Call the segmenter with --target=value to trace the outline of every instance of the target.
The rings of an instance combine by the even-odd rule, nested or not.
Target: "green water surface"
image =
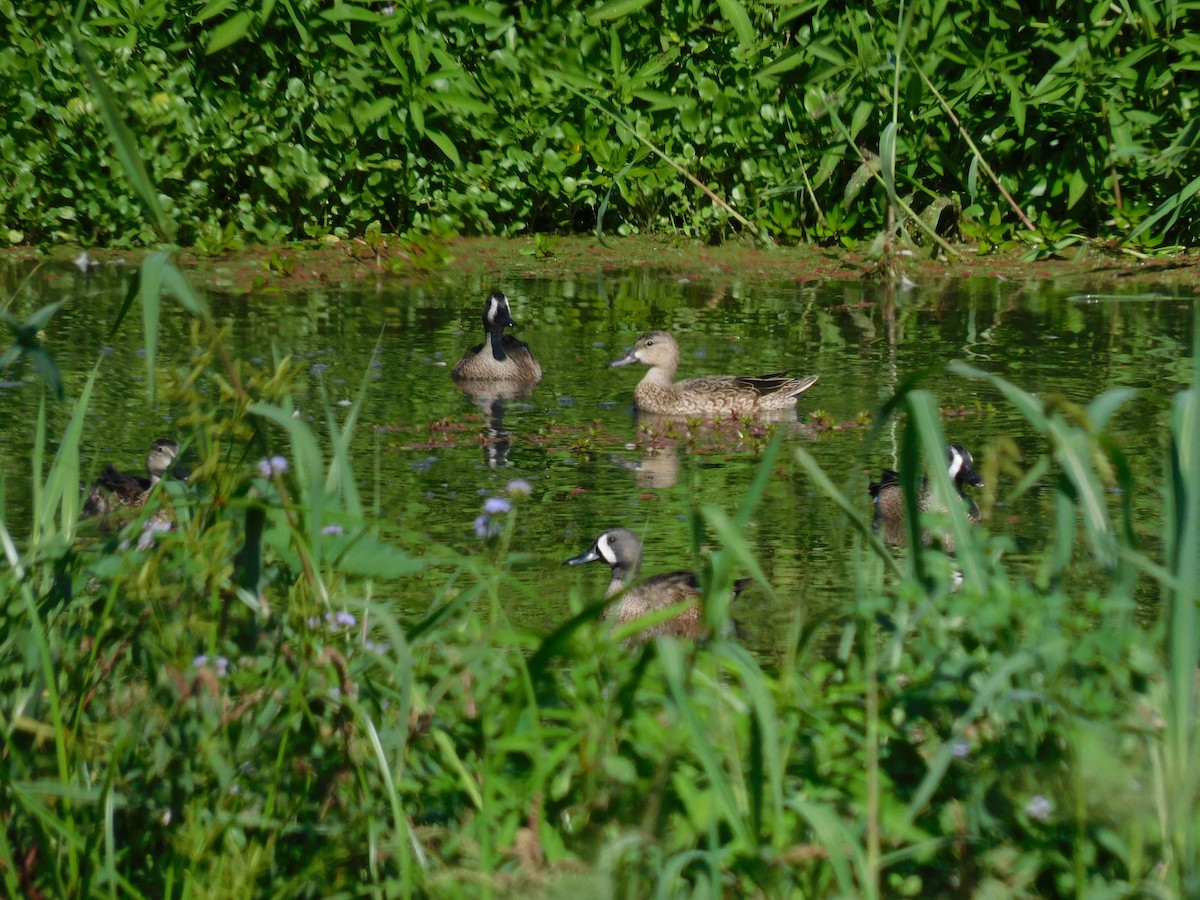
[[[378,509],[383,534],[414,546],[437,540],[467,550],[480,547],[474,524],[483,502],[519,477],[533,485],[533,495],[518,506],[515,570],[540,599],[514,598],[511,615],[541,629],[568,615],[568,596],[599,599],[609,578],[600,564],[564,570],[561,561],[585,549],[601,530],[621,524],[645,536],[645,574],[691,566],[693,557],[685,513],[702,502],[735,510],[756,471],[764,436],[727,427],[677,444],[640,431],[632,409],[632,390],[642,370],[606,368],[643,331],[658,328],[673,332],[684,352],[679,374],[820,373],[820,381],[802,398],[785,447],[748,535],[776,593],[751,588],[739,601],[737,615],[751,642],[765,650],[797,612],[836,611],[850,596],[852,535],[841,516],[802,476],[788,448],[802,444],[870,516],[869,473],[895,466],[898,429],[860,427],[902,381],[922,373],[944,410],[947,437],[972,449],[979,467],[1009,439],[1029,466],[1045,449],[1040,437],[989,387],[946,374],[946,364],[956,359],[1004,376],[1026,390],[1082,404],[1118,384],[1140,389],[1109,427],[1132,461],[1140,495],[1133,499],[1140,527],[1158,529],[1165,415],[1171,394],[1187,385],[1193,299],[1173,289],[1095,289],[1077,284],[1019,283],[988,278],[950,279],[905,290],[859,282],[767,283],[638,268],[559,280],[531,277],[492,282],[449,272],[422,282],[374,281],[274,294],[231,292],[195,281],[230,330],[230,353],[269,365],[274,355],[291,354],[307,366],[297,405],[322,433],[321,382],[333,401],[348,404],[365,372],[372,381],[354,450],[364,498]],[[114,337],[109,332],[134,275],[131,267],[107,264],[86,274],[65,265],[45,265],[17,292],[28,270],[12,268],[2,274],[17,317],[66,295],[69,301],[48,327],[45,342],[54,354],[71,398],[99,362],[100,373],[83,441],[85,471],[95,474],[107,462],[136,471],[152,438],[177,435],[172,408],[147,405],[140,319],[136,306]],[[482,299],[494,288],[507,292],[518,329],[540,359],[545,377],[529,398],[482,405],[455,386],[449,371],[465,348],[480,341]],[[6,521],[19,537],[28,525],[29,461],[41,388],[36,376],[23,369],[0,373],[0,449],[6,486]],[[1012,558],[1030,557],[1042,548],[1052,520],[1051,492],[1040,485],[1014,499],[1015,474],[1008,472],[977,493],[988,531],[1009,536]],[[186,368],[193,353],[187,315],[172,303],[164,314],[158,367]],[[378,587],[375,593],[416,614],[429,603],[436,575]],[[50,400],[51,435],[61,434],[69,409]]]

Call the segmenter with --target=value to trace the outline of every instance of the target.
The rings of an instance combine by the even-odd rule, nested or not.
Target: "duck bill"
[[[612,361],[607,365],[611,368],[627,366],[628,365],[640,362],[632,348],[624,357]]]
[[[562,564],[566,565],[578,565],[602,559],[597,545],[593,544],[588,550],[578,555],[568,559]]]

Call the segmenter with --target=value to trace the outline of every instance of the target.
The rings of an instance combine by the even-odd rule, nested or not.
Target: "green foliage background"
[[[647,146],[653,145],[770,235],[785,241],[847,242],[876,236],[887,224],[886,194],[873,179],[890,123],[895,122],[896,192],[919,212],[959,208],[962,234],[991,244],[1028,230],[985,174],[981,155],[1042,235],[1134,236],[1143,245],[1197,242],[1197,218],[1183,214],[1200,186],[1199,126],[1191,113],[1200,103],[1200,37],[1187,31],[1200,3],[945,3],[720,2],[621,0],[603,4],[475,2],[327,3],[267,0],[251,9],[223,0],[205,3],[122,0],[34,7],[0,0],[8,35],[0,49],[0,243],[139,245],[156,241],[117,167],[111,143],[69,38],[73,21],[122,106],[182,245],[219,246],[223,241],[296,239],[333,232],[358,235],[374,220],[386,230],[497,234],[591,230],[603,209],[607,229],[669,231],[717,241],[739,226]]]

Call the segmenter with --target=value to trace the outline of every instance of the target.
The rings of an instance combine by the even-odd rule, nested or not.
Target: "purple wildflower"
[[[356,617],[351,613],[344,611],[336,613],[335,619],[335,623],[340,626],[349,628],[354,627],[357,623]]]
[[[269,478],[275,475],[281,475],[287,472],[289,467],[288,461],[284,456],[277,455],[268,459],[264,458],[258,464],[259,471],[263,478]]]
[[[224,677],[228,672],[229,660],[222,656],[218,656],[215,661],[215,666],[217,677]]]
[[[531,495],[532,491],[532,487],[529,482],[524,479],[516,479],[508,483],[506,490],[509,494],[515,497],[526,497]]]
[[[499,532],[499,528],[497,524],[493,522],[490,516],[486,514],[481,514],[475,518],[474,526],[475,532],[478,537],[486,539],[491,537]]]
[[[322,527],[322,534],[330,536],[339,536],[343,534],[343,526],[336,524],[330,524]]]
[[[195,657],[192,662],[193,668],[201,668],[207,665],[208,661],[207,655],[202,654]]]
[[[489,515],[497,515],[507,513],[511,508],[511,502],[506,499],[498,497],[492,497],[487,500],[484,505],[484,511]]]
[[[1052,804],[1050,800],[1043,795],[1039,794],[1031,798],[1027,803],[1025,807],[1026,814],[1032,819],[1042,822],[1047,821],[1052,811]]]

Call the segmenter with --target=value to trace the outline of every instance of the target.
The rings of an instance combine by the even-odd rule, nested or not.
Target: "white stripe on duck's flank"
[[[781,372],[752,376],[708,375],[674,382],[680,356],[678,344],[671,335],[663,331],[652,331],[641,336],[627,355],[610,363],[610,368],[640,363],[650,368],[633,392],[637,408],[643,412],[676,417],[722,418],[732,416],[751,417],[793,409],[798,398],[818,380],[818,374],[794,379]]]
[[[512,382],[533,385],[540,381],[542,372],[540,364],[526,343],[504,332],[504,328],[517,326],[511,316],[508,298],[502,292],[494,291],[486,298],[482,315],[485,340],[469,349],[453,369],[452,376],[457,381]]]

